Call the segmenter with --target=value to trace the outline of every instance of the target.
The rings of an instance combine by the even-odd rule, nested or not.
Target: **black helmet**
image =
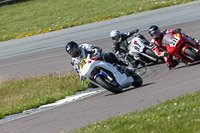
[[[67,53],[71,55],[72,57],[76,57],[80,56],[80,51],[77,43],[73,41],[71,41],[67,43],[65,48]]]
[[[155,39],[159,39],[160,38],[162,33],[161,32],[158,26],[154,25],[153,25],[151,26],[150,26],[148,31],[151,37]]]

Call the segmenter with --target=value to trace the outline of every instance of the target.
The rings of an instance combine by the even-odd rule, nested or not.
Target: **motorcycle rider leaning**
[[[118,30],[112,30],[110,33],[110,37],[111,37],[113,41],[112,50],[116,55],[119,54],[124,54],[128,53],[128,43],[127,39],[136,33],[138,33],[139,29],[135,29],[135,30],[125,33],[120,33],[120,31]],[[131,57],[127,56],[125,58],[135,69],[139,64],[139,62],[142,66],[146,65],[144,63],[136,59],[135,58],[135,62],[133,64]],[[149,42],[142,36],[144,35],[139,34],[139,36],[143,41],[144,39],[144,43],[148,45],[149,45]]]
[[[155,54],[159,57],[163,57],[163,58],[169,69],[173,69],[176,65],[178,65],[180,61],[178,60],[180,59],[173,59],[173,56],[167,53],[166,49],[167,48],[162,45],[162,40],[165,34],[168,33],[181,33],[181,29],[179,28],[171,30],[167,30],[165,29],[164,31],[160,31],[160,28],[158,26],[154,25],[153,25],[149,27],[148,33],[150,34],[151,38],[151,40],[150,45],[154,46],[152,50],[153,50]],[[189,37],[198,45],[199,45],[197,39]],[[185,35],[188,37],[190,36]]]
[[[71,41],[67,43],[65,47],[66,52],[72,57],[71,62],[71,63],[78,74],[80,73],[79,72],[78,65],[81,60],[87,58],[88,54],[92,54],[93,57],[100,58],[105,61],[111,63],[116,63],[120,65],[127,66],[128,66],[128,63],[120,60],[114,55],[116,54],[110,53],[112,52],[106,53],[102,52],[102,49],[99,47],[84,43],[79,45],[75,42],[73,41]],[[98,86],[96,86],[90,83],[90,87],[94,88]],[[80,75],[79,76],[81,81],[84,81]]]

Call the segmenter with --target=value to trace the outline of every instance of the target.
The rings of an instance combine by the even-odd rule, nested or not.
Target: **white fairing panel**
[[[80,72],[81,76],[88,78],[90,74],[96,66],[103,68],[111,72],[112,72],[115,77],[115,78],[118,83],[119,84],[123,87],[128,86],[133,83],[133,78],[131,77],[127,77],[127,75],[123,73],[123,74],[118,71],[116,67],[109,63],[102,61],[96,61],[90,60],[86,60],[86,64],[80,69]]]
[[[144,47],[145,47],[143,43],[141,42],[140,38],[136,37],[134,37],[131,41],[131,42],[128,48],[129,50],[129,54],[133,55],[131,54],[133,53],[139,53],[143,52]]]

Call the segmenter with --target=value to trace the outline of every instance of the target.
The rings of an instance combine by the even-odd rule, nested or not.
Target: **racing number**
[[[79,67],[81,70],[86,63],[85,59],[84,59],[79,63]]]
[[[175,47],[180,39],[181,38],[179,38],[175,36],[170,43],[171,48],[172,47]]]
[[[139,50],[141,49],[136,46],[134,46],[134,50],[135,48],[137,51],[141,51]]]
[[[137,51],[140,51],[140,48],[139,47],[142,47],[137,42],[136,45],[134,46],[134,49],[136,49]],[[140,46],[138,47],[138,46]]]

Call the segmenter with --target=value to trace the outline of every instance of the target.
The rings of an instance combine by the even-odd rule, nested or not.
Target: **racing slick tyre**
[[[200,58],[199,54],[195,52],[195,51],[190,48],[186,48],[184,52],[185,54],[191,57],[195,60],[199,60]]]
[[[117,93],[121,93],[122,91],[122,89],[115,80],[110,83],[108,83],[110,82],[106,80],[105,77],[101,76],[98,76],[96,79],[96,83],[97,83],[101,86],[109,91],[110,91],[117,94]]]
[[[142,85],[143,84],[143,80],[142,79],[138,74],[134,73],[132,76],[134,80],[134,83],[133,81],[132,86],[138,87]]]

